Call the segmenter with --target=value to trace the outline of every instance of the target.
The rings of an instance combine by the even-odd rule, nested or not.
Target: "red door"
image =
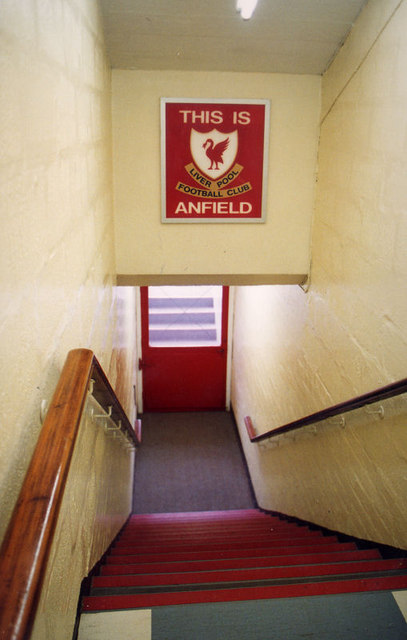
[[[142,357],[140,363],[143,380],[143,411],[151,411],[225,410],[226,398],[227,339],[229,287],[197,286],[195,287],[141,287]]]

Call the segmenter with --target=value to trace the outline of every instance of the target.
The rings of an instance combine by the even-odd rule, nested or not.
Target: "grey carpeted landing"
[[[135,466],[135,480],[134,513],[148,513],[239,509],[254,508],[255,504],[233,417],[227,412],[201,412],[197,413],[147,413],[142,415],[142,446],[137,450]]]

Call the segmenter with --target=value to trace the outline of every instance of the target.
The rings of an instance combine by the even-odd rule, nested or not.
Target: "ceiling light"
[[[236,7],[237,11],[241,13],[241,17],[245,20],[247,20],[251,18],[256,7],[258,0],[236,0]]]

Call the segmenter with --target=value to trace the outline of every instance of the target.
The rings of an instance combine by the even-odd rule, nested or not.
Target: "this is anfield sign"
[[[265,218],[265,207],[269,121],[269,102],[265,100],[204,100],[161,98],[162,218],[162,222],[263,222]]]

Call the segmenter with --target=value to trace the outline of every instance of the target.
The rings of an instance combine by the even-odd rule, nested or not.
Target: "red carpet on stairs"
[[[407,557],[384,559],[378,549],[358,549],[355,542],[341,542],[335,537],[254,509],[234,511],[133,515],[111,549],[97,576],[93,577],[90,594],[83,598],[82,610],[86,612],[198,603],[243,601],[368,591],[407,589]]]

